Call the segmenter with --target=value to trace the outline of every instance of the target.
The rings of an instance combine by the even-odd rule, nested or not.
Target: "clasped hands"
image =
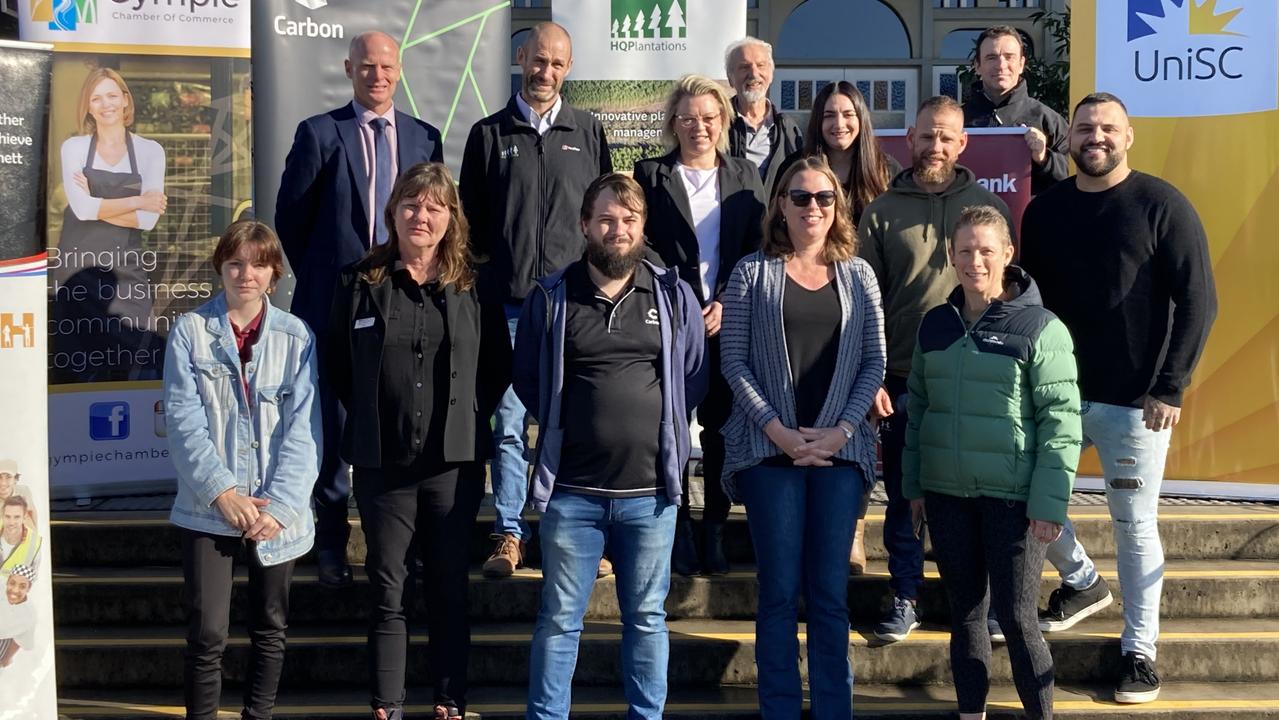
[[[242,495],[233,488],[225,491],[217,497],[214,504],[232,526],[244,533],[246,539],[259,542],[271,540],[284,528],[271,514],[261,509],[270,504],[268,499]]]
[[[783,425],[779,419],[775,418],[764,427],[764,431],[771,441],[793,460],[793,465],[801,467],[828,467],[833,465],[830,458],[840,451],[847,442],[847,437],[841,427],[791,429]]]

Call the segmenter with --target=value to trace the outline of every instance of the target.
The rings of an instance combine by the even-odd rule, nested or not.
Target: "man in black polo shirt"
[[[598,179],[587,189],[581,212],[581,229],[587,240],[585,258],[538,282],[525,302],[516,337],[515,391],[540,425],[532,495],[540,513],[544,584],[530,660],[529,718],[567,718],[582,621],[606,540],[614,566],[622,626],[623,684],[632,718],[661,718],[665,700],[669,645],[664,613],[676,519],[690,447],[687,418],[705,393],[704,328],[698,299],[676,272],[644,262],[645,195],[629,176],[610,174]]]

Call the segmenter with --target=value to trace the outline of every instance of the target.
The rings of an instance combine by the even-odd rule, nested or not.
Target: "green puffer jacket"
[[[947,302],[930,310],[921,322],[908,383],[907,427],[903,466],[903,495],[910,499],[923,497],[925,491],[961,497],[985,496],[1026,502],[1028,518],[1064,523],[1081,447],[1080,403],[1072,341],[1064,324],[1043,307],[1037,286],[1023,270],[1011,265],[1005,272],[1005,286],[1021,292],[1013,300],[993,303],[970,329],[960,315],[964,302],[962,288],[955,288]]]

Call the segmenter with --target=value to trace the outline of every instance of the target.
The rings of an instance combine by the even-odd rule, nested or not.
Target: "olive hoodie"
[[[859,253],[871,266],[879,282],[884,308],[884,325],[887,347],[887,374],[905,379],[909,374],[919,324],[927,311],[943,302],[958,283],[947,254],[955,222],[965,207],[988,204],[999,210],[1007,220],[1010,216],[1006,204],[995,195],[978,185],[972,171],[957,164],[955,180],[941,193],[930,193],[917,185],[910,167],[898,173],[885,193],[872,202],[863,213],[859,227]]]

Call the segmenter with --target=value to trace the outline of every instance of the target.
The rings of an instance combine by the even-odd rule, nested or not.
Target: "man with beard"
[[[1155,668],[1164,557],[1157,525],[1158,498],[1172,429],[1179,421],[1182,400],[1216,314],[1216,295],[1205,231],[1192,205],[1175,187],[1160,179],[1129,168],[1126,155],[1135,138],[1122,100],[1106,92],[1085,96],[1076,107],[1069,135],[1070,152],[1080,172],[1033,200],[1024,215],[1022,262],[1039,284],[1045,305],[1065,323],[1074,339],[1078,364],[1084,444],[1098,447],[1115,534],[1117,563],[1125,623],[1121,639],[1123,661],[1114,699],[1120,703],[1140,703],[1155,700],[1161,687]],[[1111,593],[1067,522],[1060,538],[1049,546],[1047,555],[1063,579],[1039,617],[1042,631],[1063,631],[1112,603]]]
[[[771,105],[767,95],[775,68],[770,43],[748,36],[730,45],[726,51],[725,60],[726,75],[736,94],[731,101],[736,114],[728,129],[731,156],[749,159],[758,166],[763,186],[766,190],[772,187],[782,160],[803,147],[802,131],[794,121]]]
[[[572,66],[572,41],[562,26],[548,22],[533,27],[515,59],[522,69],[522,87],[503,109],[473,125],[465,147],[459,182],[460,197],[471,228],[471,246],[478,263],[480,293],[485,302],[504,302],[510,332],[513,338],[523,301],[537,279],[560,269],[582,255],[583,243],[577,228],[577,205],[590,182],[613,169],[603,126],[589,113],[566,105],[559,92]],[[528,493],[528,464],[525,458],[528,425],[526,409],[511,389],[507,391],[496,410],[494,429],[495,456],[490,467],[496,514],[493,537],[498,544],[482,568],[486,577],[508,577],[521,565],[530,529],[522,517]],[[611,571],[605,559],[597,569],[601,576]]]
[[[1026,63],[1025,44],[1019,32],[1008,25],[998,25],[985,29],[977,39],[973,68],[979,78],[973,85],[963,107],[966,125],[972,127],[1026,127],[1025,138],[1031,154],[1032,194],[1037,195],[1067,176],[1067,124],[1056,111],[1029,95],[1023,73]]]
[[[889,555],[890,585],[894,593],[893,605],[873,633],[885,642],[904,640],[919,623],[916,605],[923,578],[923,543],[911,519],[910,505],[901,491],[901,463],[906,431],[906,383],[910,370],[919,323],[927,311],[943,302],[959,281],[946,255],[953,228],[964,207],[984,205],[994,206],[1008,219],[1008,208],[999,198],[976,183],[973,172],[956,163],[967,143],[961,106],[948,96],[925,99],[907,136],[913,164],[894,177],[888,190],[865,208],[859,227],[860,255],[870,263],[879,281],[884,307],[887,365],[885,381],[871,412],[882,418],[880,432],[884,485],[889,498],[884,525],[884,543]]]
[[[21,495],[14,495],[4,500],[0,510],[0,573],[7,573],[18,565],[36,566],[39,561],[41,542],[29,514],[29,505]]]
[[[580,231],[586,238],[585,257],[537,283],[525,303],[515,342],[514,388],[540,427],[532,494],[540,513],[543,580],[541,606],[531,647],[528,719],[567,718],[582,622],[593,587],[597,565],[607,541],[614,566],[622,627],[622,680],[632,718],[661,718],[666,696],[669,644],[664,605],[670,582],[671,556],[683,474],[690,448],[687,416],[705,395],[704,326],[697,296],[673,269],[663,269],[642,259],[647,251],[643,234],[646,210],[642,188],[628,176],[610,173],[589,185],[580,209]]]
[[[10,570],[5,580],[5,603],[0,605],[0,668],[8,667],[19,650],[23,648],[31,649],[34,644],[34,634],[37,617],[34,603],[28,602],[29,593],[36,574],[33,566],[17,565]]]

